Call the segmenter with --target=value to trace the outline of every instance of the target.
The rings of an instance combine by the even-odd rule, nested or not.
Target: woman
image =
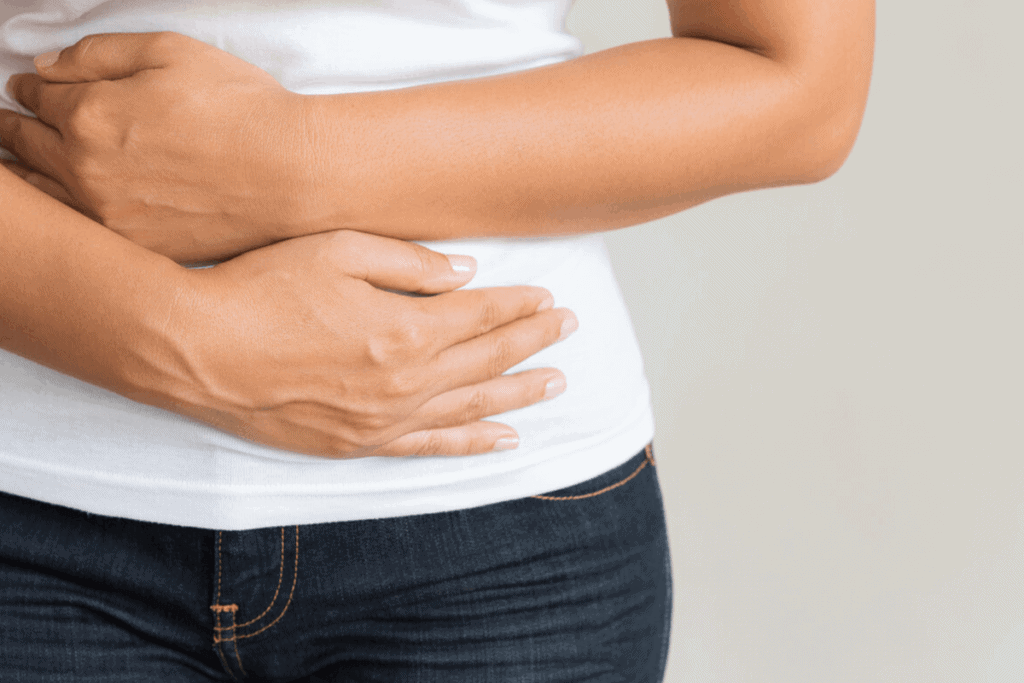
[[[813,181],[833,173],[850,151],[867,95],[874,11],[870,1],[671,2],[674,36],[573,59],[580,46],[562,30],[565,4],[466,2],[399,6],[315,2],[263,7],[216,1],[177,7],[165,3],[38,2],[36,7],[9,11],[0,34],[15,113],[0,117],[0,143],[20,162],[2,177],[4,245],[0,248],[4,417],[3,647],[19,680],[41,680],[57,671],[76,680],[660,680],[665,661],[670,606],[667,543],[649,443],[652,430],[641,360],[599,239],[588,234],[661,217],[736,190]],[[473,262],[399,241],[426,240],[438,251],[476,259],[474,287],[532,287],[451,291],[467,281]],[[463,458],[381,457],[505,452]],[[176,263],[222,262],[211,269],[181,269]],[[440,295],[413,299],[386,290]]]

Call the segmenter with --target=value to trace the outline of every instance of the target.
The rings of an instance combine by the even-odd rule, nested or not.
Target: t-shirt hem
[[[339,522],[448,512],[504,502],[536,495],[578,484],[624,463],[651,442],[655,425],[647,401],[615,430],[553,449],[550,457],[531,457],[528,465],[475,479],[469,487],[465,481],[454,481],[411,490],[336,492],[319,491],[271,493],[264,487],[250,492],[236,487],[211,487],[200,493],[175,486],[125,486],[125,482],[89,477],[68,477],[44,468],[31,468],[0,457],[1,489],[11,494],[94,514],[170,525],[219,530],[245,530],[269,527]]]

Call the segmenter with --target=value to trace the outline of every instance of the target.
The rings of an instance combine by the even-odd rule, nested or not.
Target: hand
[[[504,377],[504,371],[574,331],[577,319],[567,309],[552,309],[551,295],[543,288],[521,287],[452,291],[470,279],[473,273],[455,273],[445,256],[411,243],[350,231],[338,231],[288,240],[250,252],[210,269],[187,272],[193,283],[180,297],[180,315],[172,314],[170,338],[186,340],[163,365],[177,410],[253,441],[304,453],[340,458],[380,455],[449,455],[479,453],[516,446],[516,433],[505,425],[480,421],[483,417],[530,405],[561,392],[566,378],[556,369],[536,369]],[[430,297],[406,297],[383,289],[438,294]]]
[[[7,83],[12,96],[39,118],[0,109],[0,144],[18,157],[20,164],[3,164],[42,190],[138,244],[182,263],[220,260],[287,237],[279,227],[287,222],[300,192],[296,181],[306,169],[302,157],[304,98],[285,89],[266,72],[219,49],[177,33],[93,34],[64,50],[51,66],[37,66],[38,74],[16,74]]]

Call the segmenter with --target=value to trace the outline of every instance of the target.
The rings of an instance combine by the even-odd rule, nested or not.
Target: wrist
[[[160,294],[149,298],[145,306],[133,306],[131,323],[125,326],[133,331],[114,371],[118,383],[117,392],[135,401],[193,416],[202,403],[196,368],[202,335],[213,327],[202,322],[207,308],[201,275],[206,270],[188,270],[168,261],[157,264],[147,275],[149,281],[160,285],[152,290]]]
[[[332,223],[329,217],[325,189],[331,182],[326,178],[325,121],[316,96],[289,93],[274,118],[284,122],[287,133],[274,138],[275,149],[269,168],[271,175],[267,181],[272,190],[279,211],[275,211],[274,224],[271,228],[273,238],[268,243],[345,227]]]
[[[363,122],[372,93],[300,96],[292,106],[292,118],[299,142],[288,150],[288,158],[281,167],[287,168],[292,187],[287,200],[289,209],[283,225],[282,239],[344,229],[371,231],[365,204],[380,196],[372,191],[375,187],[373,161],[378,161],[382,151],[380,130],[370,130]]]

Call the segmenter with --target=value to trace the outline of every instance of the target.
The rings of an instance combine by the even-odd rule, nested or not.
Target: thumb
[[[101,80],[112,80],[129,77],[140,71],[165,67],[172,61],[177,51],[182,50],[184,41],[190,40],[183,35],[171,32],[151,33],[113,33],[88,35],[68,48],[43,54],[35,58],[34,63],[38,74],[49,82],[76,83]]]
[[[346,274],[361,279],[378,288],[407,293],[436,294],[456,289],[468,283],[476,273],[476,260],[468,256],[447,256],[417,244],[375,235],[340,229],[330,239],[329,252],[333,260],[340,265]]]

